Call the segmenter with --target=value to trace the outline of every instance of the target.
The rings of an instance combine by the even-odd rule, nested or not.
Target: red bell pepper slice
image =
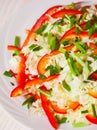
[[[37,21],[31,29],[24,42],[22,47],[26,46],[27,44],[28,46],[28,43],[32,37],[34,40],[35,38],[36,37],[34,32],[40,28],[45,22],[49,20],[49,17],[46,15],[51,15],[56,12],[58,8],[63,7],[61,5],[57,5],[57,6],[52,7],[47,10]]]
[[[32,80],[27,82],[25,85],[24,89],[28,89],[29,88],[33,85],[34,86],[40,84],[41,85],[44,81],[45,80],[41,80],[41,79],[37,77],[38,78],[36,78]]]
[[[66,114],[67,112],[67,108],[61,108],[57,105],[53,103],[50,102],[50,104],[53,110],[57,113],[62,114]]]
[[[48,61],[52,55],[53,56],[56,55],[60,53],[58,50],[54,50],[56,51],[53,51],[49,54],[44,55],[40,60],[38,63],[37,68],[39,74],[43,74],[47,71],[45,71],[45,67],[48,62]]]
[[[87,93],[94,98],[96,98],[97,100],[97,92],[95,92],[91,90]]]
[[[79,34],[76,34],[76,32],[74,32],[66,36],[65,39],[74,39],[76,37],[82,38],[89,37],[88,32],[82,31],[84,32],[80,32]],[[97,38],[97,33],[93,33],[91,37],[91,40],[93,38]]]
[[[74,9],[64,9],[59,11],[58,11],[51,15],[53,18],[62,18],[65,14],[70,15],[75,15],[80,14],[81,15],[82,14],[81,11]]]
[[[17,87],[13,89],[10,95],[10,97],[15,97],[21,95],[23,92],[23,90],[21,86],[17,86]]]
[[[95,80],[97,81],[97,72],[96,74],[95,72],[91,74],[91,77]]]
[[[14,74],[14,76],[16,79],[18,86],[12,90],[11,94],[9,95],[12,97],[18,96],[22,94],[23,92],[23,91],[26,81],[25,66],[26,68],[25,63],[26,59],[24,55],[22,54],[20,54],[20,59],[21,57],[20,62],[18,68],[18,73],[16,74]]]
[[[91,114],[88,114],[85,116],[88,121],[94,124],[97,124],[97,118],[95,117]]]
[[[25,83],[26,77],[25,70],[26,64],[25,66],[26,57],[22,54],[20,54],[20,58],[21,58],[18,69],[18,72],[15,76],[16,79],[18,84],[22,86],[23,89]]]
[[[20,51],[21,49],[19,47],[11,45],[9,45],[7,46],[8,50],[16,51],[14,50]]]
[[[29,81],[25,84],[25,88],[23,89],[28,89],[29,88],[33,85],[34,86],[39,84],[40,85],[45,82],[48,82],[57,78],[58,78],[59,75],[57,74],[55,75],[53,75],[48,77],[43,80],[39,78],[38,77],[30,81]]]
[[[49,54],[45,54],[39,61],[37,67],[38,72],[39,74],[43,74],[44,75],[46,71],[45,68],[46,64],[47,64],[49,59],[53,56],[61,53],[59,50],[54,50],[56,51],[53,51]],[[71,49],[75,46],[73,45],[69,46],[63,48],[67,50],[65,51],[68,51],[73,50]]]
[[[95,43],[91,43],[87,46],[91,49],[92,49],[93,54],[97,54],[97,45]],[[95,74],[96,77],[96,74],[97,73],[94,73],[93,76]],[[96,78],[96,79],[97,79],[97,78]]]
[[[58,78],[59,74],[55,74],[55,75],[48,76],[45,80],[44,78],[44,82],[48,82],[57,78]]]
[[[58,122],[57,122],[53,112],[51,111],[49,105],[48,104],[48,100],[46,96],[41,93],[40,92],[41,101],[43,109],[49,121],[53,127],[53,128],[57,129],[59,125]],[[44,86],[43,86],[39,88],[42,89],[40,90],[47,91],[46,87]]]
[[[77,27],[72,27],[72,28],[68,30],[68,31],[64,33],[59,42],[59,44],[65,39],[67,38],[65,37],[75,32],[76,28]],[[85,26],[87,22],[85,22],[79,25],[82,29],[85,27]]]

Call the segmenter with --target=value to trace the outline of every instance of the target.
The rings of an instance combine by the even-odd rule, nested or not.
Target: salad
[[[72,3],[69,5],[56,5],[46,10],[35,23],[30,30],[28,28],[26,31],[26,37],[24,42],[21,46],[20,41],[20,37],[18,36],[15,37],[14,45],[7,45],[8,50],[12,52],[11,58],[9,62],[10,66],[10,69],[5,71],[4,75],[15,79],[16,83],[11,82],[13,89],[10,94],[10,97],[20,96],[24,97],[24,101],[22,105],[26,105],[28,109],[32,109],[33,114],[45,114],[54,129],[58,129],[60,124],[65,123],[72,124],[73,127],[80,127],[87,126],[93,124],[97,124],[97,5],[92,5],[82,6],[82,2]]]

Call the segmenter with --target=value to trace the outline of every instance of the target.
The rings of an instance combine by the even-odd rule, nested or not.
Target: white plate
[[[17,14],[10,20],[10,24],[6,25],[9,26],[3,30],[2,35],[2,44],[0,44],[0,82],[0,101],[8,112],[18,121],[24,125],[28,128],[31,128],[31,130],[53,130],[46,117],[42,116],[35,116],[30,114],[32,113],[28,113],[27,109],[21,106],[22,102],[22,98],[19,97],[14,99],[11,99],[9,95],[12,89],[12,87],[9,82],[10,80],[10,79],[3,76],[3,72],[8,69],[9,65],[8,62],[10,58],[10,53],[6,50],[7,44],[12,44],[15,36],[17,35],[21,36],[23,42],[25,35],[25,29],[28,29],[32,27],[32,26],[40,15],[46,10],[50,7],[54,5],[63,4],[70,4],[72,1],[75,2],[79,0],[41,0],[33,0],[24,7],[24,8],[19,10]],[[60,130],[73,130],[73,128],[71,126],[63,124],[59,129]],[[81,130],[92,130],[90,129],[96,130],[97,128],[97,126],[93,125],[90,126],[82,128],[78,128]],[[96,3],[96,0],[91,1],[95,3]]]

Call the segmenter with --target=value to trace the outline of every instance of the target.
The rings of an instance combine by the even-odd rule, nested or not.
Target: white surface
[[[0,130],[28,130],[28,129],[25,128],[26,128],[13,119],[3,108],[0,104]],[[29,130],[30,130],[30,129]]]
[[[11,0],[0,0],[0,35],[5,27],[6,26],[7,26],[11,19],[15,14],[18,10],[19,9],[22,7],[26,6],[26,2],[30,2],[32,0],[16,0],[18,1],[14,0],[9,1]],[[31,129],[27,128],[15,120],[6,110],[6,108],[4,108],[1,104],[0,102],[0,130],[29,130]],[[0,36],[1,41],[3,41],[3,38],[2,40]],[[1,85],[0,83],[0,87],[2,87]]]
[[[10,55],[9,54],[7,51],[6,47],[8,43],[10,43],[14,40],[14,36],[17,35],[24,37],[24,32],[26,28],[30,28],[34,22],[38,17],[41,14],[48,8],[53,5],[58,4],[69,3],[72,1],[80,1],[78,0],[35,0],[0,0],[0,37],[1,41],[0,48],[0,61],[2,61],[2,64],[0,64],[0,103],[3,104],[3,109],[0,104],[0,130],[53,130],[51,126],[49,124],[46,118],[45,118],[34,116],[29,115],[29,114],[26,109],[24,109],[21,105],[22,99],[18,98],[14,99],[10,99],[9,94],[12,88],[11,88],[9,83],[9,79],[3,77],[2,74],[8,67],[8,60]],[[81,130],[89,130],[93,129],[96,130],[97,128],[97,127],[93,126],[89,127],[79,129]],[[59,129],[62,130],[73,130],[73,128],[71,128],[68,126],[63,126]],[[11,115],[11,116],[7,113],[8,111]],[[21,123],[19,123],[15,120],[17,120]],[[95,2],[96,2],[96,0],[92,1]],[[13,118],[11,117],[12,115],[13,117]],[[7,112],[4,111],[6,110]],[[17,13],[18,11],[18,15]]]

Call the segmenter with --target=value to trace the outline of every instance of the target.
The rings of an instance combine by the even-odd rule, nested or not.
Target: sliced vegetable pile
[[[14,51],[13,52],[10,62],[11,69],[4,72],[4,75],[15,78],[17,83],[12,91],[10,97],[23,96],[25,100],[22,105],[27,105],[28,108],[33,110],[33,113],[45,113],[49,121],[54,129],[58,129],[59,125],[62,123],[70,123],[75,127],[79,127],[86,126],[92,124],[97,124],[97,12],[97,5],[87,6],[82,7],[80,2],[77,3],[73,3],[67,6],[61,5],[54,6],[48,9],[36,22],[30,30],[28,29],[26,30],[27,36],[22,46],[20,46],[20,39],[17,35],[15,38],[14,45],[8,45],[8,50]],[[11,82],[12,86],[15,84]]]

